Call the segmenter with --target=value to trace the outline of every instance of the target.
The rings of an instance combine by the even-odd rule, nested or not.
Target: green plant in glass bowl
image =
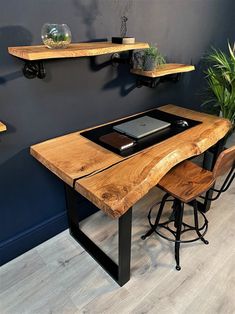
[[[71,32],[67,24],[51,24],[47,23],[43,25],[41,32],[41,37],[43,41],[43,42],[48,48],[53,49],[67,48],[71,42]]]
[[[203,104],[204,107],[211,112],[219,114],[223,117],[228,119],[232,122],[234,131],[235,127],[235,43],[232,48],[231,43],[228,43],[228,52],[226,53],[220,50],[213,48],[211,53],[205,57],[205,61],[208,63],[208,67],[205,72],[206,73],[207,89],[207,100]]]
[[[143,70],[147,71],[151,71],[155,69],[158,65],[164,64],[166,63],[165,59],[159,51],[157,47],[151,45],[150,47],[144,50],[144,55]]]

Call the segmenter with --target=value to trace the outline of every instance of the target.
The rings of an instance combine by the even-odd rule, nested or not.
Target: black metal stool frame
[[[210,243],[203,237],[207,233],[208,227],[208,221],[205,215],[198,207],[198,203],[196,199],[187,204],[193,207],[194,211],[194,226],[189,225],[184,222],[183,223],[184,203],[176,198],[169,200],[168,199],[171,195],[168,193],[166,193],[160,202],[154,204],[150,209],[148,215],[148,220],[151,228],[140,238],[144,240],[148,237],[154,232],[158,234],[161,237],[167,240],[175,243],[175,252],[176,268],[178,271],[181,270],[180,264],[179,251],[180,247],[180,243],[187,243],[194,242],[200,239],[206,245]],[[224,180],[224,182],[219,190],[213,187],[209,189],[210,193],[206,192],[206,196],[208,197],[199,196],[207,201],[213,201],[217,199],[224,192],[228,190],[233,181],[235,177],[235,163]],[[170,202],[170,200],[174,202],[172,207],[173,211],[170,217],[167,221],[160,223],[161,216],[166,202]],[[181,240],[181,235],[186,232],[191,230],[195,230],[198,237],[188,240]],[[151,214],[153,207],[160,204],[160,206],[154,223],[151,222]],[[161,228],[163,228],[169,231],[174,237],[174,239],[168,237],[163,234],[158,230]],[[198,213],[203,217],[204,221],[203,225],[200,228],[198,220]],[[174,222],[175,231],[169,227],[169,224]],[[213,192],[217,192],[217,196],[211,197]],[[211,195],[209,198],[207,195]]]
[[[176,269],[179,270],[181,269],[180,264],[179,251],[180,247],[180,243],[187,243],[194,242],[200,239],[206,244],[210,243],[204,239],[204,235],[205,235],[208,229],[208,221],[203,213],[198,209],[197,204],[197,200],[193,201],[194,215],[194,222],[195,226],[192,226],[184,222],[183,223],[184,203],[177,199],[176,198],[168,200],[171,195],[167,193],[163,197],[162,201],[155,204],[151,207],[148,216],[148,220],[151,227],[145,235],[141,236],[141,239],[144,240],[148,237],[154,232],[158,234],[161,237],[167,240],[175,243],[175,251]],[[161,216],[166,202],[174,202],[172,207],[173,211],[170,216],[169,220],[160,223]],[[197,234],[197,237],[189,240],[181,240],[181,236],[184,232],[195,230]],[[160,205],[156,219],[154,223],[151,222],[151,214],[153,207]],[[174,239],[168,237],[159,231],[162,227],[167,230],[174,236]],[[199,227],[198,216],[199,212],[202,216],[204,220],[203,226]],[[168,225],[174,221],[174,226],[176,230],[171,229]]]

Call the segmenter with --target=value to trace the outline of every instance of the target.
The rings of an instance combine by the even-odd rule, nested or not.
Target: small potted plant
[[[229,42],[228,45],[228,52],[226,53],[220,50],[213,48],[211,53],[207,56],[206,56],[205,60],[208,64],[208,67],[205,72],[206,73],[207,89],[207,100],[203,104],[204,108],[206,106],[207,111],[214,113],[230,120],[233,125],[232,131],[235,131],[235,42],[233,46],[233,49]]]
[[[143,63],[143,70],[146,71],[151,71],[155,69],[156,67],[157,66],[166,63],[165,58],[162,56],[157,47],[153,46],[150,46],[150,47],[144,50]]]

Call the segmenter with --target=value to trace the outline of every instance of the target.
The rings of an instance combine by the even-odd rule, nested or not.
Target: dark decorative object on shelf
[[[41,32],[41,37],[43,41],[43,42],[48,48],[52,49],[56,49],[67,48],[71,42],[71,32],[69,28],[66,24],[51,24],[47,23],[43,25]]]
[[[112,43],[121,44],[134,44],[135,42],[135,38],[133,37],[112,37]]]
[[[131,44],[135,43],[135,38],[133,37],[128,37],[126,36],[127,32],[127,24],[128,18],[125,16],[121,16],[121,24],[120,33],[121,37],[112,37],[112,43],[123,44]]]
[[[126,16],[122,16],[121,19],[121,26],[120,31],[121,37],[126,37],[127,31],[127,24],[128,18]]]

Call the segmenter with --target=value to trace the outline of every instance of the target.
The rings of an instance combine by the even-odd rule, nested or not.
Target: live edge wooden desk
[[[122,287],[130,278],[131,235],[132,213],[132,206],[148,192],[173,166],[186,159],[201,154],[217,143],[221,141],[231,127],[230,121],[221,118],[193,111],[172,105],[167,105],[157,109],[188,118],[204,122],[203,123],[148,148],[134,155],[124,158],[92,142],[80,135],[81,131],[49,140],[31,147],[31,154],[46,167],[66,183],[67,207],[70,233],[101,265]],[[109,257],[79,229],[79,211],[76,207],[75,197],[77,192],[82,195],[111,217],[119,219],[119,256],[118,265]],[[217,144],[217,154],[220,146]]]

